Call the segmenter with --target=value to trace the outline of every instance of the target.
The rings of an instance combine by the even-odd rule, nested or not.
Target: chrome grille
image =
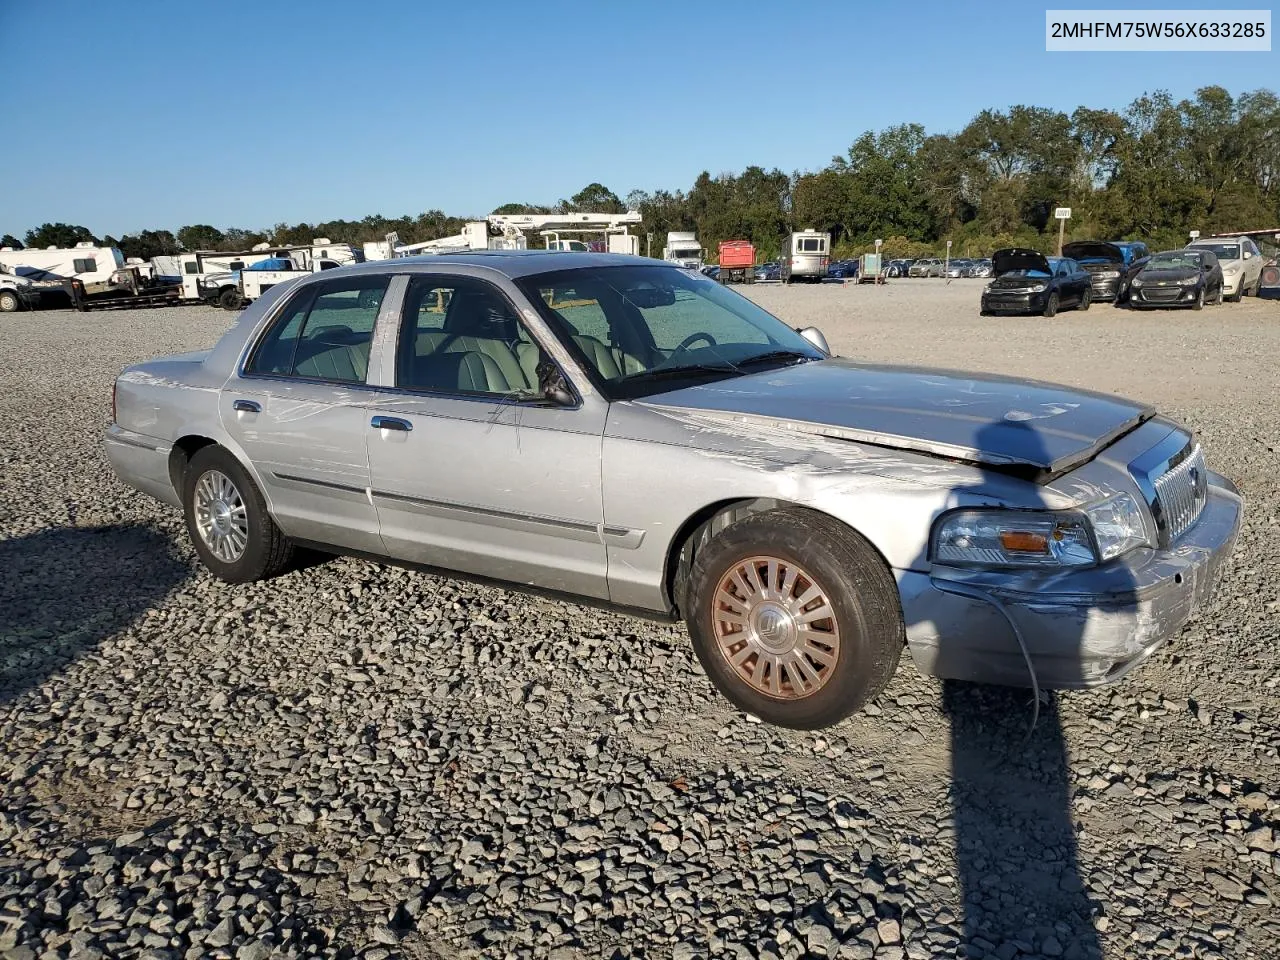
[[[1155,492],[1156,519],[1165,543],[1171,543],[1177,539],[1196,522],[1205,504],[1207,492],[1207,476],[1202,448],[1197,444],[1190,451],[1162,474],[1151,479]]]

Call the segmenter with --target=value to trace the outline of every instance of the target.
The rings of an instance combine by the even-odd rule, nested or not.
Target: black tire
[[[223,309],[234,310],[241,308],[241,297],[239,291],[234,288],[228,287],[221,291],[218,298],[218,303]]]
[[[1220,285],[1218,289],[1217,296],[1213,303],[1216,305],[1221,305],[1224,301],[1225,285]]]
[[[0,312],[5,313],[10,313],[18,311],[21,307],[21,303],[20,299],[16,293],[10,290],[0,290]]]
[[[1198,289],[1196,299],[1192,305],[1192,309],[1196,311],[1202,310],[1205,304],[1205,289],[1203,285]]]
[[[1088,311],[1091,305],[1092,297],[1091,288],[1086,288],[1082,294],[1077,308],[1081,311]]]
[[[289,569],[294,555],[294,545],[279,529],[270,515],[265,500],[246,470],[230,452],[221,446],[211,445],[200,449],[192,456],[185,473],[182,492],[185,518],[189,534],[202,563],[219,579],[232,583],[242,583],[271,578]],[[204,477],[220,474],[229,479],[239,493],[247,526],[243,550],[238,557],[229,560],[217,556],[199,529],[196,514],[196,489]]]
[[[1244,295],[1244,286],[1242,282],[1241,284],[1237,289],[1236,293],[1227,297],[1228,302],[1240,303]]]
[[[1057,292],[1051,292],[1046,302],[1041,314],[1046,318],[1051,318],[1055,317],[1058,311],[1059,301],[1059,296]]]
[[[881,557],[864,538],[832,518],[810,510],[787,508],[751,515],[724,529],[696,556],[689,580],[685,617],[697,656],[711,681],[733,704],[768,723],[795,729],[816,729],[830,726],[849,716],[885,689],[896,668],[906,639],[896,584]],[[800,664],[819,678],[815,689],[795,697],[795,683],[785,666],[777,672],[780,695],[772,696],[754,687],[729,661],[730,654],[718,641],[716,610],[728,610],[716,600],[721,583],[737,569],[746,573],[749,559],[760,557],[776,559],[782,570],[799,567],[791,596],[796,603],[803,597],[805,579],[818,589],[833,615],[813,622],[826,624],[838,634],[834,663],[827,665],[808,657]],[[753,671],[761,670],[761,656],[746,654]],[[748,646],[744,641],[732,654],[739,656]],[[761,671],[761,683],[776,667]],[[811,615],[815,599],[803,608]],[[794,650],[783,656],[798,659]]]

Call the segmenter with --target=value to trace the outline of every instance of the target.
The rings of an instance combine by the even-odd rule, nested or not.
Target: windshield
[[[599,378],[611,399],[633,398],[688,385],[692,381],[738,376],[764,369],[766,364],[782,364],[822,358],[823,354],[779,320],[745,298],[702,275],[659,265],[584,268],[530,276],[517,281],[532,303],[539,306],[548,322]]]
[[[1241,259],[1241,249],[1239,244],[1197,244],[1197,247],[1210,251],[1220,260],[1234,260]]]
[[[1149,267],[1153,269],[1186,268],[1199,268],[1201,263],[1201,254],[1184,250],[1154,254],[1149,261]]]

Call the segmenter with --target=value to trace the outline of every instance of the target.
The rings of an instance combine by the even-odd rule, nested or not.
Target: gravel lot
[[[978,281],[902,280],[887,286],[755,287],[750,295],[794,325],[819,324],[842,355],[1029,375],[1148,399],[1201,434],[1212,466],[1236,480],[1248,499],[1247,521],[1218,596],[1180,638],[1116,688],[1054,697],[1028,742],[1029,693],[925,681],[905,658],[888,692],[867,712],[821,734],[790,733],[751,722],[711,691],[680,629],[550,600],[343,559],[250,587],[219,584],[198,568],[178,514],[118,484],[99,452],[115,373],[130,361],[210,345],[233,318],[218,309],[183,308],[84,315],[54,311],[0,317],[0,805],[0,957],[680,957],[1274,957],[1280,954],[1280,689],[1280,400],[1280,304],[1254,300],[1188,313],[1138,314],[1102,306],[1050,320],[978,318]]]

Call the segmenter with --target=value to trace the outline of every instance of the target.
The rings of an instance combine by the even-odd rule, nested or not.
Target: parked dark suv
[[[1090,275],[1092,287],[1092,300],[1097,301],[1123,301],[1127,296],[1130,282],[1150,254],[1147,247],[1143,242],[1076,241],[1063,246],[1063,256],[1073,259]]]

